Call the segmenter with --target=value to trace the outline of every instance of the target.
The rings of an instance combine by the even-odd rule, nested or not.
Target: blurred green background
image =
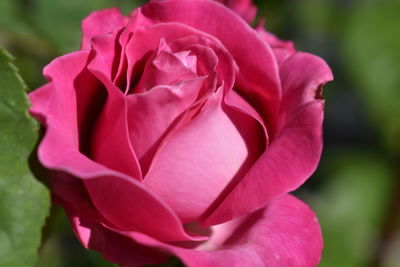
[[[259,8],[259,17],[265,17],[268,30],[287,40],[293,40],[299,50],[317,54],[326,60],[333,70],[336,80],[324,88],[326,103],[324,152],[318,171],[296,194],[310,205],[318,215],[324,235],[325,245],[324,253],[320,267],[354,267],[375,266],[400,267],[400,118],[400,0],[264,0],[256,2]],[[80,22],[91,11],[116,5],[126,13],[146,1],[131,0],[0,0],[0,44],[15,56],[15,63],[29,88],[33,89],[45,83],[41,73],[43,67],[55,57],[78,49],[80,41]],[[96,252],[83,250],[73,235],[61,207],[55,207],[48,225],[44,230],[45,241],[40,249],[39,267],[114,266],[101,258]]]

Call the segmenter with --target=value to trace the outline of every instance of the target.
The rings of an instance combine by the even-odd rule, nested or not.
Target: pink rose
[[[31,112],[47,129],[38,151],[39,160],[51,173],[54,199],[64,207],[79,240],[85,247],[99,251],[106,259],[119,264],[133,266],[165,262],[168,256],[175,255],[190,267],[249,266],[317,266],[322,248],[321,232],[316,217],[306,205],[287,193],[296,189],[313,173],[319,161],[322,145],[323,101],[321,97],[321,86],[332,78],[331,71],[323,60],[313,55],[297,52],[293,46],[260,29],[252,29],[243,19],[221,4],[207,0],[154,0],[125,17],[116,8],[93,12],[83,22],[82,46],[80,50],[56,59],[45,68],[44,73],[49,82],[29,95],[32,103]]]

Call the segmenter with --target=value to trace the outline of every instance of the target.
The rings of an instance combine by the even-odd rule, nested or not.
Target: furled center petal
[[[143,173],[146,173],[154,154],[162,140],[163,140],[170,130],[174,128],[181,115],[191,106],[195,103],[201,89],[207,76],[203,76],[199,77],[196,73],[197,65],[197,57],[186,50],[174,53],[163,38],[161,38],[158,50],[154,52],[147,62],[144,68],[143,75],[134,89],[127,97],[128,101],[128,117],[129,133],[132,146],[139,160]]]
[[[146,91],[157,85],[171,85],[176,84],[182,81],[196,78],[196,64],[197,60],[195,55],[190,55],[190,51],[180,51],[176,53],[173,53],[168,45],[165,41],[165,39],[161,39],[158,50],[153,55],[147,62],[144,69],[143,74],[140,80],[133,90],[130,90],[130,93],[138,93]]]

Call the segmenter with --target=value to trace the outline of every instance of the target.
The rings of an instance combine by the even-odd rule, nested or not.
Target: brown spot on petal
[[[315,93],[315,99],[319,99],[322,100],[324,99],[323,94],[323,87],[324,85],[322,84],[320,85],[319,85]]]

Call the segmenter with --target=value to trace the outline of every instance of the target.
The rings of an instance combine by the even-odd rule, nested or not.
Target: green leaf
[[[40,245],[41,235],[41,230],[49,210],[50,200],[48,190],[32,176],[28,161],[37,139],[38,133],[38,124],[26,113],[29,106],[25,91],[26,87],[11,62],[12,57],[0,48],[0,156],[0,267],[22,267],[35,266],[37,259],[37,251]]]

